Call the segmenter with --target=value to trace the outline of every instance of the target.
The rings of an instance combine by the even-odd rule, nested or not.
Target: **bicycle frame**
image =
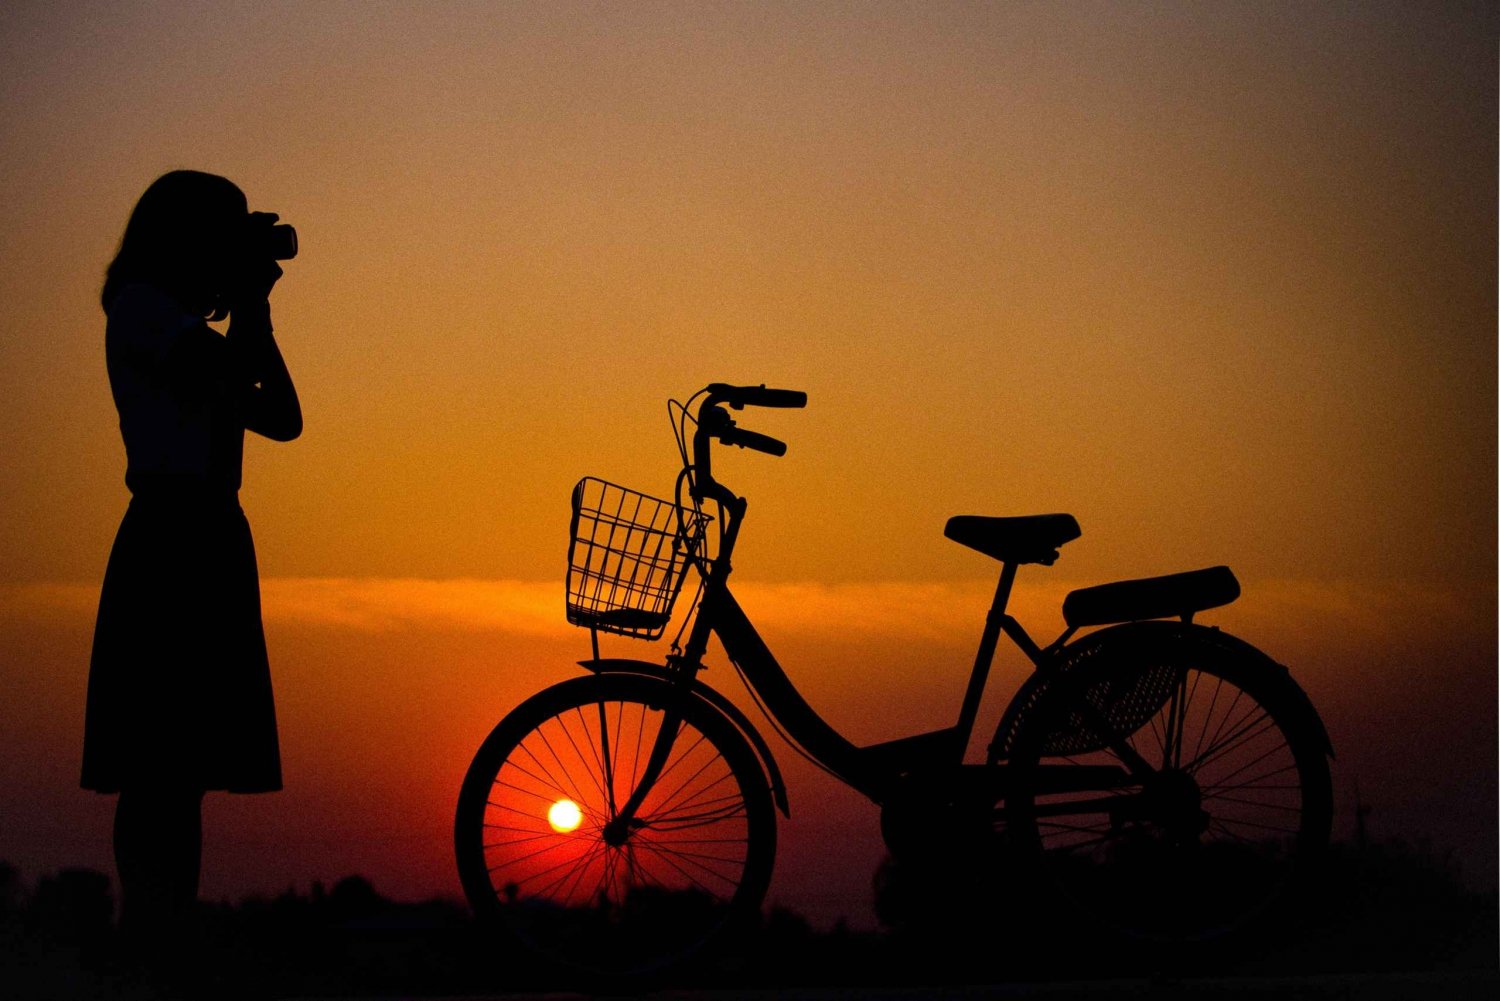
[[[714,558],[694,560],[703,578],[703,588],[685,647],[668,660],[667,676],[703,688],[694,680],[702,665],[711,635],[717,635],[731,661],[738,667],[766,712],[810,757],[874,802],[884,802],[900,775],[915,771],[961,769],[1002,632],[1042,671],[1075,631],[1070,628],[1044,650],[1006,610],[1017,570],[1016,563],[1004,563],[955,725],[866,747],[855,745],[824,720],[797,689],[728,588],[734,547],[749,504],[711,476],[711,439],[719,428],[713,420],[700,419],[688,470],[693,500],[716,502],[723,520],[719,550]],[[675,729],[665,726],[641,785],[622,813],[632,813],[670,752]],[[1087,781],[1092,788],[1105,788],[1119,781],[1121,769],[1070,768],[1070,781]],[[990,787],[1003,782],[1003,769],[979,767]],[[706,413],[716,403],[711,396],[699,413]],[[757,739],[763,758],[767,756],[763,741]],[[1004,789],[990,789],[999,798]]]
[[[711,440],[732,425],[711,394],[702,406],[687,470],[693,502],[714,501],[723,516],[719,550],[711,561],[699,553],[693,560],[703,578],[703,588],[685,647],[667,660],[666,678],[689,688],[704,688],[696,682],[711,635],[717,635],[731,661],[739,668],[768,715],[785,729],[787,736],[820,765],[876,803],[884,803],[902,775],[916,771],[970,772],[992,801],[1004,799],[1006,775],[1004,766],[984,765],[965,767],[963,761],[1002,632],[1043,672],[1075,631],[1071,627],[1043,649],[1006,610],[1018,565],[1004,562],[955,726],[859,748],[835,729],[802,697],[728,588],[733,553],[749,502],[712,478]],[[1153,769],[1122,741],[1116,749],[1130,769],[1111,766],[1042,766],[1060,784],[1054,791],[1085,789],[1105,790],[1124,782],[1130,772],[1149,772]],[[670,707],[637,788],[613,821],[618,836],[635,823],[633,816],[666,764],[677,733]],[[584,665],[604,670],[609,662],[599,659],[595,636],[595,660]],[[762,739],[749,730],[764,760],[770,757]]]
[[[986,622],[955,726],[863,747],[853,744],[828,723],[801,695],[727,586],[731,551],[748,503],[715,482],[704,491],[712,494],[730,520],[725,532],[723,546],[708,575],[687,645],[678,659],[684,670],[700,670],[710,633],[717,635],[731,661],[741,670],[767,712],[805,752],[852,787],[878,803],[884,800],[899,775],[916,770],[960,768],[969,742],[1002,631],[1043,671],[1072,630],[1043,650],[1006,611],[1017,568],[1015,564],[1004,565]],[[1086,780],[1098,789],[1119,778],[1119,769],[1073,769],[1069,771],[1074,780]],[[1004,778],[997,769],[988,769],[992,781]]]

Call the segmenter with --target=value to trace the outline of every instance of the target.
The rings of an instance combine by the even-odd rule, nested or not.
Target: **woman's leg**
[[[170,937],[191,915],[196,903],[201,862],[201,790],[148,787],[122,789],[117,805],[114,828],[114,848],[122,895],[121,928],[137,940]]]

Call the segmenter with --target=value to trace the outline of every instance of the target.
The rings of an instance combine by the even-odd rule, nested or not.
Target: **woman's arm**
[[[289,372],[273,335],[268,302],[263,297],[240,303],[231,308],[231,321],[227,336],[231,370],[235,373],[233,391],[239,407],[243,424],[247,429],[277,441],[290,441],[300,436],[303,425],[299,400]]]

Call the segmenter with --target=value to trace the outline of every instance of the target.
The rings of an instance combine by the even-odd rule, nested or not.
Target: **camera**
[[[295,257],[298,251],[297,233],[292,226],[278,223],[276,213],[251,213],[247,236],[247,252],[254,257],[275,260],[289,260]]]

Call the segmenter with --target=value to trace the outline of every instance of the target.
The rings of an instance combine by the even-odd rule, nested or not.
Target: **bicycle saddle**
[[[948,519],[944,531],[945,537],[1004,563],[1037,563],[1050,565],[1057,559],[1059,546],[1081,536],[1081,530],[1073,516],[1066,514],[1049,514],[1036,516],[1010,517],[957,516]]]

